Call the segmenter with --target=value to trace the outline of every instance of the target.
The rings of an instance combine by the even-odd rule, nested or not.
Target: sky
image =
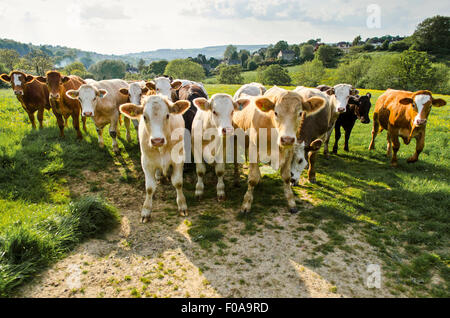
[[[235,44],[269,44],[284,40],[291,44],[319,38],[326,43],[345,41],[352,41],[355,36],[360,35],[364,38],[387,35],[410,35],[423,19],[436,15],[450,15],[450,2],[446,0],[421,1],[417,0],[322,0],[318,1],[294,0],[127,0],[33,0],[0,0],[0,20],[2,24],[0,31],[0,37],[27,43],[59,45],[106,54],[117,54],[134,53],[166,48],[199,48],[207,46]]]

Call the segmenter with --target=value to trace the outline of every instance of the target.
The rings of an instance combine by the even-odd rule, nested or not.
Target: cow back
[[[192,123],[197,111],[197,109],[193,102],[196,98],[200,98],[202,97],[208,99],[208,97],[200,86],[196,85],[189,84],[180,88],[178,91],[178,100],[188,100],[191,105],[189,109],[183,114],[183,118],[185,122],[185,128],[191,131]]]

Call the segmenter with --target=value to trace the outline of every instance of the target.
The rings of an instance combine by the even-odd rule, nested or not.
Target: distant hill
[[[60,46],[44,45],[36,45],[23,43],[8,39],[0,39],[0,49],[14,49],[22,56],[27,54],[33,49],[40,49],[52,56],[59,57],[58,62],[62,67],[71,62],[75,59],[90,58],[94,63],[100,60],[107,59],[119,59],[131,64],[136,65],[141,58],[148,62],[159,60],[171,60],[180,58],[197,57],[198,54],[203,54],[208,58],[213,57],[218,58],[222,58],[227,46],[228,45],[206,47],[202,48],[186,49],[161,49],[153,51],[148,51],[137,53],[132,53],[121,55],[108,55]],[[238,50],[244,49],[252,52],[269,45],[236,45]]]

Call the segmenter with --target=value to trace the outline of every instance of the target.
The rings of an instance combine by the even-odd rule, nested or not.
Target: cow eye
[[[217,112],[215,111],[213,111],[213,114],[217,116]]]
[[[167,114],[166,117],[166,119],[169,119],[169,114]]]
[[[273,113],[276,115],[274,116],[278,116],[278,113],[277,112]]]
[[[299,162],[297,163],[301,164],[303,161],[303,159],[299,159]]]

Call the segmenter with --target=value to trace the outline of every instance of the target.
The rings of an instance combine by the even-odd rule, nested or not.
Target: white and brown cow
[[[264,94],[267,90],[262,84],[253,82],[254,83],[245,84],[238,89],[235,94],[233,98],[236,102],[239,98],[248,98],[252,96],[259,96],[264,95]]]
[[[298,211],[290,184],[291,174],[291,164],[294,146],[302,112],[306,112],[312,114],[320,110],[326,103],[325,99],[318,97],[313,97],[309,99],[304,99],[297,93],[276,87],[272,87],[263,96],[253,98],[250,104],[241,111],[235,113],[233,117],[233,121],[235,125],[245,131],[249,131],[249,149],[258,149],[256,154],[249,153],[250,160],[248,178],[248,189],[245,195],[241,210],[242,212],[246,213],[250,211],[253,199],[253,193],[255,186],[259,183],[261,176],[259,168],[260,156],[259,152],[260,140],[262,129],[266,129],[267,137],[267,153],[270,157],[272,139],[276,139],[276,146],[279,153],[279,166],[282,179],[284,183],[284,191],[291,213],[297,213]],[[256,162],[250,159],[256,155]],[[271,134],[274,129],[274,135]]]
[[[164,77],[158,77],[151,81],[147,82],[146,83],[146,87],[156,92],[156,94],[160,94],[166,97],[171,101],[176,100],[175,95],[176,97],[176,91],[182,87],[182,82],[180,81],[174,81],[170,78],[166,77],[162,76]]]
[[[218,178],[217,187],[217,196],[219,202],[225,200],[225,185],[223,179],[224,178],[227,148],[225,148],[227,144],[231,146],[230,138],[232,138],[234,131],[232,120],[234,111],[249,105],[250,99],[240,99],[235,102],[229,94],[215,94],[208,100],[205,98],[196,98],[193,102],[198,109],[192,123],[192,147],[196,164],[197,180],[195,195],[198,199],[203,195],[204,187],[203,178],[206,172],[206,168],[203,159],[210,164],[215,164],[215,171]]]
[[[104,148],[103,134],[103,130],[106,125],[110,124],[109,132],[113,142],[113,151],[119,152],[118,144],[116,139],[119,134],[118,126],[119,122],[119,106],[127,102],[128,97],[120,93],[120,88],[128,88],[128,83],[122,80],[116,79],[111,80],[105,80],[97,82],[89,81],[90,84],[85,84],[76,90],[70,90],[66,92],[67,96],[73,99],[79,100],[82,110],[82,116],[92,118],[96,127],[98,135],[98,140],[100,147]],[[131,142],[130,127],[130,120],[125,118],[126,134],[127,140]]]
[[[137,105],[129,103],[120,106],[120,112],[131,119],[140,119],[139,128],[139,136],[141,152],[141,163],[145,176],[146,197],[141,214],[143,224],[150,219],[153,205],[153,196],[155,192],[157,184],[156,172],[160,171],[167,176],[171,167],[172,167],[171,181],[177,192],[177,202],[179,213],[185,216],[188,214],[187,209],[186,200],[182,190],[183,184],[184,142],[184,121],[182,115],[190,106],[189,101],[181,100],[173,103],[165,97],[159,94],[144,97],[142,105]]]
[[[150,90],[146,86],[146,82],[144,81],[136,81],[138,82],[133,82],[129,83],[129,87],[127,88],[122,88],[120,89],[120,93],[128,97],[128,102],[132,103],[136,105],[140,105],[142,97],[146,95]],[[137,133],[138,131],[138,120],[132,120],[134,126],[136,130]]]

